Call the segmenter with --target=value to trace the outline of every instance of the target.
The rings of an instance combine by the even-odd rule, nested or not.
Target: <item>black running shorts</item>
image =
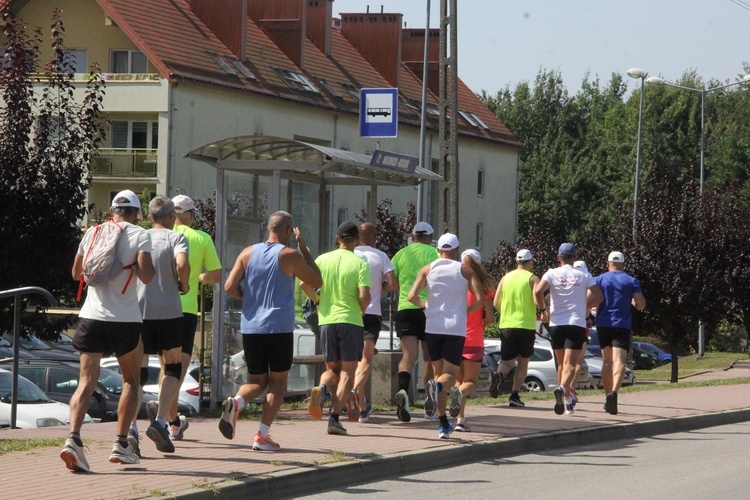
[[[572,325],[561,325],[557,326],[550,326],[550,331],[552,339],[551,343],[554,350],[566,349],[581,350],[585,342],[587,341],[586,328]]]
[[[400,338],[407,336],[416,336],[420,340],[425,340],[425,328],[426,320],[424,312],[422,309],[405,309],[397,312],[396,317],[396,329],[397,337]]]
[[[144,354],[157,354],[161,355],[162,351],[166,351],[177,347],[181,347],[182,343],[182,334],[184,322],[184,318],[181,316],[177,318],[160,320],[144,320],[142,332],[142,336],[144,347]]]
[[[293,332],[287,333],[263,334],[242,334],[244,353],[249,375],[255,375],[267,374],[270,372],[284,372],[289,371],[292,365],[294,341]]]
[[[631,342],[631,330],[623,328],[609,327],[598,327],[597,329],[600,345],[602,348],[609,347],[613,347],[623,349],[629,351]]]
[[[113,354],[117,357],[127,354],[136,349],[141,338],[142,323],[132,323],[112,322],[85,318],[81,318],[73,339],[73,347],[80,352],[93,353],[99,353],[105,356],[109,356]]]

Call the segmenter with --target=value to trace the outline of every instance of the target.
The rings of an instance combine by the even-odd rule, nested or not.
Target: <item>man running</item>
[[[449,438],[454,429],[446,413],[446,407],[448,390],[454,387],[457,373],[461,364],[467,324],[467,315],[473,311],[484,308],[485,298],[481,284],[470,265],[457,260],[459,253],[459,240],[454,234],[446,233],[439,238],[437,246],[439,258],[421,269],[414,284],[408,294],[408,301],[426,312],[426,340],[430,359],[436,377],[432,397],[437,403],[437,413],[439,420],[438,438],[443,439]],[[469,307],[467,294],[470,288],[476,299]],[[427,301],[421,298],[420,293],[427,287]],[[462,403],[459,397],[458,406]]]
[[[591,275],[573,267],[576,254],[575,246],[571,243],[564,243],[559,247],[557,259],[561,266],[548,270],[534,288],[535,302],[541,313],[541,321],[545,323],[549,322],[553,349],[558,362],[563,365],[563,369],[560,384],[554,391],[556,403],[553,409],[557,415],[570,414],[574,412],[570,391],[574,383],[575,365],[580,362],[581,350],[586,337],[586,323],[587,311],[599,304],[602,299],[602,294]],[[544,294],[548,289],[550,293],[550,308],[545,305]]]
[[[242,300],[241,330],[249,380],[239,388],[236,397],[225,400],[218,428],[226,439],[234,439],[237,418],[246,401],[252,400],[267,391],[263,404],[259,428],[255,435],[252,450],[277,451],[281,448],[269,435],[270,427],[282,403],[287,386],[287,377],[292,364],[294,347],[295,277],[315,288],[320,287],[322,283],[320,271],[311,256],[299,228],[294,227],[291,215],[280,210],[271,215],[268,222],[268,237],[266,242],[247,247],[240,254],[224,285],[225,291],[231,296]],[[293,235],[296,239],[299,251],[287,247]]]
[[[359,225],[359,235],[360,245],[354,249],[354,253],[365,260],[370,267],[371,279],[371,286],[370,291],[371,299],[363,317],[364,329],[364,346],[362,358],[357,367],[355,378],[354,389],[347,404],[349,421],[368,422],[371,409],[371,403],[365,399],[365,387],[370,375],[372,360],[381,328],[381,292],[392,292],[398,290],[398,280],[395,275],[393,266],[388,256],[383,252],[375,247],[377,236],[377,228],[372,222],[365,222]]]
[[[411,383],[411,372],[417,359],[421,341],[424,364],[423,380],[427,389],[433,382],[433,372],[425,341],[425,315],[423,310],[409,301],[407,297],[421,269],[438,258],[438,252],[431,244],[434,231],[431,225],[426,222],[418,222],[413,229],[411,237],[414,242],[397,252],[392,261],[400,287],[398,307],[396,318],[396,331],[401,343],[402,357],[398,366],[398,391],[395,396],[398,419],[408,423],[411,419],[408,391]],[[431,390],[427,390],[427,399],[424,412],[430,417],[434,415],[436,402],[430,399]],[[422,301],[426,300],[426,290],[420,296]]]
[[[151,239],[146,231],[134,223],[141,217],[140,201],[133,191],[126,190],[115,195],[110,210],[111,220],[122,228],[123,232],[116,243],[116,255],[119,262],[129,264],[109,281],[87,287],[87,296],[79,314],[80,321],[73,339],[73,345],[80,353],[80,373],[78,387],[70,400],[70,433],[60,454],[68,469],[78,472],[87,472],[91,469],[85,457],[80,431],[91,398],[97,386],[100,372],[100,361],[104,353],[115,352],[122,375],[123,386],[118,408],[117,435],[108,461],[115,463],[128,464],[137,464],[141,461],[127,441],[130,423],[138,410],[138,392],[143,346],[141,340],[142,315],[139,308],[136,287],[131,281],[135,276],[147,285],[153,278],[155,273],[151,257]],[[86,232],[79,246],[72,269],[72,278],[78,282],[82,276],[84,255],[95,232],[95,227],[91,227]]]
[[[322,276],[318,307],[320,339],[327,370],[321,375],[320,385],[312,389],[308,411],[314,419],[322,419],[322,406],[326,391],[330,391],[332,402],[332,412],[328,422],[328,435],[346,435],[347,431],[338,420],[354,385],[355,370],[362,357],[363,345],[363,316],[370,301],[370,266],[353,252],[359,241],[359,232],[357,226],[348,220],[338,227],[336,240],[339,248],[319,256],[315,261]],[[302,286],[308,296],[315,296],[314,284],[303,282]]]
[[[645,307],[646,303],[639,281],[623,271],[625,258],[622,252],[614,251],[608,255],[608,271],[595,279],[603,294],[603,299],[597,308],[596,325],[603,356],[602,379],[606,396],[604,408],[606,412],[615,416],[618,412],[618,392],[623,380],[625,365],[631,342],[631,305],[641,312]]]
[[[499,324],[501,343],[501,361],[496,373],[493,373],[489,392],[491,397],[496,398],[499,394],[499,386],[502,378],[506,377],[517,363],[513,379],[512,391],[509,400],[509,407],[525,407],[520,397],[519,392],[527,374],[529,361],[534,352],[536,321],[537,314],[534,299],[534,289],[540,279],[531,271],[535,260],[528,248],[517,251],[516,260],[517,268],[503,276],[497,288],[495,296],[495,306],[500,312]]]

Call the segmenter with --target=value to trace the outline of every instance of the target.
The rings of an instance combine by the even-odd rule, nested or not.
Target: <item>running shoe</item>
[[[457,423],[454,430],[456,431],[463,432],[471,432],[471,428],[464,422],[461,422]]]
[[[435,381],[431,379],[425,383],[426,400],[424,405],[425,413],[426,418],[432,418],[435,416],[437,408],[437,395],[435,389]]]
[[[323,401],[325,394],[325,386],[323,385],[311,388],[311,394],[308,409],[310,416],[315,419],[318,420],[322,419],[323,413]]]
[[[512,407],[525,407],[525,403],[521,400],[519,394],[515,393],[510,396],[509,401],[509,406]]]
[[[146,434],[156,445],[157,450],[163,453],[174,453],[175,449],[174,445],[171,441],[169,431],[165,425],[161,425],[157,420],[147,428]]]
[[[227,439],[233,439],[235,435],[236,424],[240,411],[237,401],[234,398],[228,397],[222,405],[222,414],[218,426],[221,433]]]
[[[128,433],[127,441],[132,448],[136,455],[140,458],[143,458],[140,450],[139,442],[141,438],[137,430],[131,428]]]
[[[574,406],[575,406],[572,402],[572,398],[564,398],[565,413],[566,415],[570,415],[574,413],[575,411]]]
[[[256,432],[252,448],[253,450],[270,451],[280,451],[280,445],[274,441],[272,439],[270,436],[263,437],[260,432]]]
[[[179,425],[170,425],[170,437],[174,440],[182,440],[184,436],[184,432],[189,428],[189,422],[187,418],[182,415],[178,415]]]
[[[441,425],[438,431],[438,435],[439,439],[446,439],[450,438],[450,436],[454,429],[453,425],[449,422],[447,428],[442,426]]]
[[[612,415],[617,415],[618,411],[617,400],[617,393],[614,391],[606,395],[605,404],[605,411]]]
[[[397,407],[396,411],[398,419],[404,422],[408,422],[411,420],[409,403],[409,399],[408,395],[406,391],[402,389],[396,393],[396,399]]]
[[[574,406],[577,404],[578,400],[577,394],[575,390],[573,389],[571,389],[571,397],[570,397],[572,405]]]
[[[502,378],[500,374],[494,371],[491,375],[491,383],[489,389],[489,393],[490,397],[495,398],[499,397],[499,389],[501,382]]]
[[[561,387],[557,387],[554,391],[555,402],[554,411],[556,415],[562,415],[565,411],[564,402],[563,404],[564,391]]]
[[[330,416],[328,423],[328,427],[327,432],[330,435],[348,435],[347,430],[343,427],[341,423],[336,421]]]
[[[463,396],[461,392],[458,387],[454,386],[450,390],[450,401],[449,412],[450,416],[454,418],[458,416],[460,411],[461,407]]]
[[[67,438],[65,444],[60,453],[60,458],[64,461],[67,468],[74,472],[89,472],[90,468],[85,456],[85,451],[83,446],[78,446],[72,438]]]
[[[360,412],[359,420],[358,418],[359,423],[364,423],[368,422],[372,411],[372,407],[370,402],[366,400],[365,410]]]
[[[346,411],[349,421],[354,422],[358,421],[361,413],[358,401],[358,395],[356,390],[351,390],[347,404],[347,409]]]
[[[151,425],[156,419],[158,414],[158,410],[159,406],[157,401],[148,401],[145,406],[147,416]]]
[[[120,443],[116,441],[113,446],[113,448],[109,458],[109,461],[113,463],[118,463],[127,465],[140,463],[139,457],[135,454],[133,449],[131,446],[123,447]]]

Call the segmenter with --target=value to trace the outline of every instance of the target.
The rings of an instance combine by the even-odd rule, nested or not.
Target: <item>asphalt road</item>
[[[640,439],[613,441],[584,447],[568,448],[461,466],[350,487],[304,498],[325,499],[366,495],[373,498],[408,498],[412,499],[461,498],[481,498],[496,494],[498,498],[541,499],[557,498],[658,499],[737,499],[750,497],[750,422],[679,433]]]

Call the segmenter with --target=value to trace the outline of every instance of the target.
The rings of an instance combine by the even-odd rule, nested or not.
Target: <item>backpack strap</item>
[[[135,267],[137,262],[135,262],[127,266],[123,266],[123,269],[127,270],[131,270],[128,278],[122,290],[121,294],[125,294],[126,291],[128,287],[132,280],[132,279],[135,272],[134,266]]]

